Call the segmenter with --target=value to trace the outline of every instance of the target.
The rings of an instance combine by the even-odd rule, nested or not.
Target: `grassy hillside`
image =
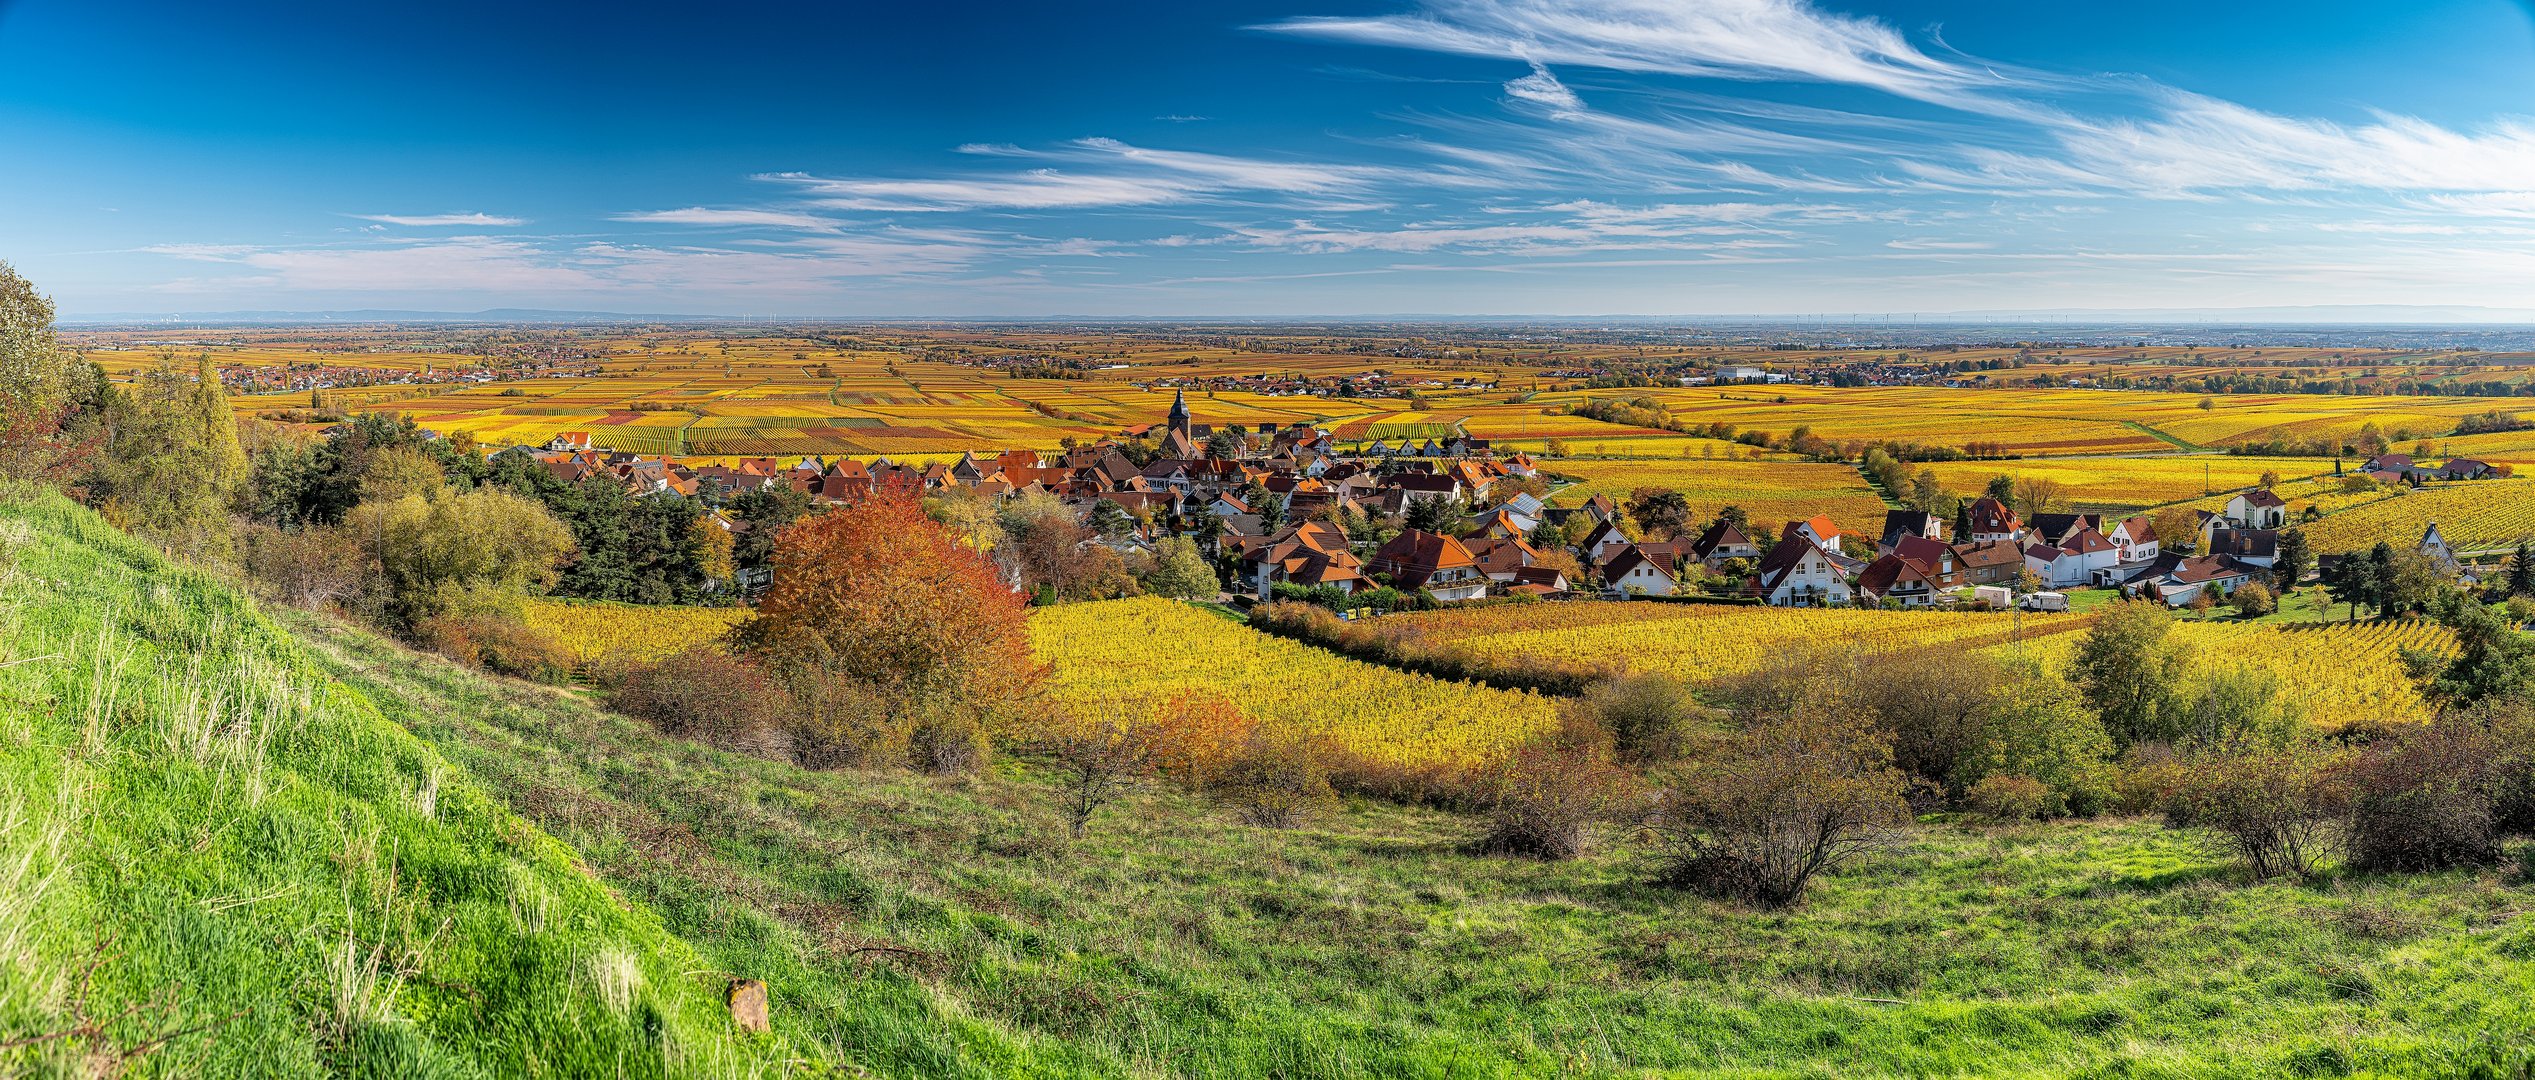
[[[576,866],[575,857],[312,661],[307,651],[224,585],[170,566],[90,513],[49,497],[0,501],[0,1048],[0,1075],[320,1076],[777,1075],[806,1048],[782,1040],[737,1040],[721,1000],[726,978],[643,909],[623,904]]]
[[[1044,1073],[1327,1076],[1607,1075],[1655,1072],[1828,1076],[1951,1074],[2218,1076],[2354,1073],[2519,1075],[2535,1058],[2535,895],[2522,870],[2248,886],[2226,862],[2145,821],[2071,823],[1992,830],[1933,824],[1896,850],[1826,882],[1802,910],[1766,915],[1643,886],[1644,868],[1620,853],[1559,865],[1461,855],[1472,823],[1451,815],[1359,800],[1315,827],[1286,833],[1247,829],[1179,793],[1153,792],[1099,817],[1086,841],[1064,842],[1042,777],[1015,763],[972,782],[890,773],[815,773],[675,742],[553,690],[484,680],[317,617],[290,618],[344,678],[588,856],[592,868],[723,965],[773,973],[778,1017],[882,1070],[951,1076]]]
[[[775,1075],[796,1061],[886,1076],[1926,1075],[2523,1075],[2535,1062],[2535,894],[2527,869],[2254,885],[2183,838],[2135,820],[1980,829],[1940,823],[1820,886],[1801,910],[1767,915],[1652,888],[1624,851],[1554,865],[1461,855],[1473,824],[1448,814],[1359,801],[1302,831],[1254,831],[1179,793],[1154,791],[1101,815],[1086,841],[1064,841],[1044,779],[1024,763],[966,782],[891,773],[812,773],[663,738],[563,691],[483,678],[316,615],[259,612],[219,585],[170,568],[80,510],[50,501],[0,504],[0,936],[0,1043],[117,1020],[0,1055],[0,1072],[72,1073],[175,1034],[135,1064],[163,1075]],[[717,997],[733,971],[771,983],[775,1036],[734,1040]]]

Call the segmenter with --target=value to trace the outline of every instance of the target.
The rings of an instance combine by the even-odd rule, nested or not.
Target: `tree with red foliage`
[[[754,620],[740,628],[739,645],[793,679],[858,683],[885,714],[885,726],[908,740],[916,765],[948,772],[973,766],[983,731],[996,720],[1015,714],[1037,689],[1041,668],[1030,655],[1024,599],[1007,587],[993,564],[925,515],[915,494],[885,487],[849,506],[801,519],[778,534],[771,581]]]

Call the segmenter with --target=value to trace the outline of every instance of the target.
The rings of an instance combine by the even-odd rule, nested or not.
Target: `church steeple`
[[[1184,389],[1175,392],[1175,401],[1168,414],[1168,427],[1170,431],[1177,432],[1185,436],[1190,434],[1191,424],[1191,415],[1185,397]]]

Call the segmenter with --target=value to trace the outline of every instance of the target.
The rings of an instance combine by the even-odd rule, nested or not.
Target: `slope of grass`
[[[288,616],[344,679],[587,856],[599,876],[646,903],[718,965],[768,973],[778,1022],[883,1071],[941,1075],[1455,1076],[1686,1073],[1781,1076],[1945,1075],[2521,1075],[2535,1060],[2535,893],[2518,870],[2253,885],[2184,838],[2136,820],[1986,830],[1936,824],[1820,887],[1804,910],[1770,915],[1645,887],[1646,868],[1623,852],[1557,865],[1461,855],[1473,823],[1449,814],[1356,800],[1310,829],[1252,830],[1177,792],[1151,791],[1101,814],[1087,840],[1064,842],[1044,775],[1024,762],[968,782],[892,773],[813,773],[665,739],[566,693],[479,678],[314,616]]]
[[[48,497],[0,499],[0,1075],[326,1076],[781,1075],[804,1047],[736,1037],[721,1000],[725,977],[641,909],[622,904],[575,866],[573,855],[311,662],[306,650],[223,584],[175,567],[70,502]]]

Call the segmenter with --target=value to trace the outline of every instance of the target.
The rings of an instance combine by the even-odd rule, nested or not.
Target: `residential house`
[[[1964,511],[1968,526],[1962,538],[1976,544],[2017,541],[2022,538],[2024,530],[2016,515],[1996,498],[1985,495],[1973,501]]]
[[[2219,594],[2230,593],[2265,572],[2261,569],[2223,555],[2179,556],[2168,555],[2159,562],[2170,562],[2171,568],[2154,574],[2134,578],[2124,586],[2125,593],[2134,597],[2156,599],[2174,608],[2188,605],[2205,593]]]
[[[1913,510],[1892,510],[1887,512],[1882,533],[1877,546],[1878,554],[1890,554],[1903,537],[1918,537],[1941,542],[1945,539],[1946,523],[1935,515]]]
[[[1712,523],[1692,542],[1691,555],[1710,567],[1715,568],[1732,559],[1759,559],[1761,551],[1743,529],[1726,520],[1721,519]]]
[[[1643,595],[1664,596],[1674,595],[1678,587],[1670,568],[1672,560],[1668,557],[1652,555],[1633,544],[1622,549],[1604,565],[1601,572],[1606,591],[1615,596]]]
[[[1379,549],[1366,568],[1371,574],[1387,576],[1394,587],[1406,592],[1427,591],[1439,599],[1451,602],[1485,597],[1490,581],[1469,549],[1457,539],[1446,534],[1414,529],[1404,531]]]
[[[2278,529],[2286,526],[2288,514],[2287,503],[2278,495],[2268,488],[2259,488],[2232,496],[2226,504],[2224,517],[2241,529]]]
[[[2145,515],[2135,515],[2115,523],[2104,535],[2115,545],[2117,564],[2130,566],[2155,560],[2160,552],[2160,544],[2151,519]]]
[[[1331,585],[1351,593],[1368,587],[1361,561],[1353,554],[1343,531],[1326,522],[1306,522],[1288,527],[1263,540],[1246,546],[1242,558],[1256,597],[1267,600],[1272,594],[1272,586],[1280,582],[1309,587]]]
[[[1836,524],[1825,515],[1817,515],[1807,519],[1790,522],[1782,536],[1801,534],[1829,553],[1838,553],[1841,549],[1841,534]]]
[[[1862,598],[1878,603],[1890,601],[1909,607],[1928,607],[1943,587],[1914,561],[1891,552],[1880,556],[1860,572],[1856,587]]]
[[[1781,538],[1763,559],[1749,586],[1753,593],[1772,606],[1799,606],[1848,603],[1851,593],[1846,577],[1823,549],[1802,535],[1792,533]]]
[[[1995,585],[2012,583],[2025,566],[2023,549],[2015,540],[1994,540],[1986,542],[1958,543],[1952,546],[1961,586]]]

